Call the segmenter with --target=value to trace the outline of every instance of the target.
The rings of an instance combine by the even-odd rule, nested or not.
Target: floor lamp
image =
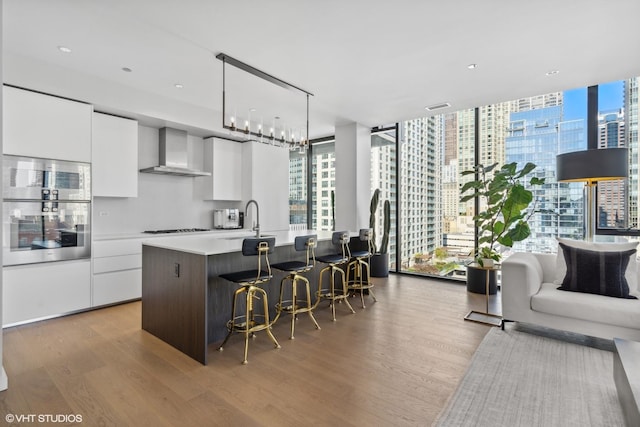
[[[585,182],[585,187],[587,206],[586,216],[587,220],[585,237],[585,241],[593,241],[595,229],[595,196],[596,184],[601,181],[622,179],[628,177],[628,150],[624,148],[610,148],[606,149],[592,149],[561,154],[556,157],[557,182]]]

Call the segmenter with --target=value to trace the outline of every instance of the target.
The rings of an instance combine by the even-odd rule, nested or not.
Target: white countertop
[[[201,255],[212,255],[225,253],[240,252],[242,248],[242,242],[245,237],[254,237],[256,233],[249,230],[235,230],[231,233],[223,235],[210,232],[182,234],[178,236],[155,238],[143,241],[143,245],[151,246]],[[293,244],[296,236],[313,234],[317,234],[319,241],[331,240],[332,231],[319,231],[304,230],[300,231],[266,231],[261,234],[265,237],[273,236],[276,240],[275,246],[283,246]]]
[[[181,233],[158,233],[158,234],[139,232],[132,232],[116,233],[102,234],[98,233],[93,235],[93,241],[100,241],[124,239],[142,239],[169,238],[173,238],[189,236],[213,236],[216,238],[253,233],[248,229],[213,229],[209,231]]]

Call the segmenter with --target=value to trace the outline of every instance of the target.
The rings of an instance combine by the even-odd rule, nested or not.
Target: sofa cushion
[[[531,301],[532,310],[560,316],[636,329],[640,327],[640,300],[632,299],[614,298],[600,295],[584,293],[566,292],[557,289],[557,285],[553,283],[543,283],[538,293],[532,296]],[[560,323],[557,328],[563,328]]]
[[[636,249],[618,252],[610,251],[594,251],[567,246],[563,243],[558,243],[564,256],[567,271],[562,284],[558,289],[566,291],[591,293],[620,298],[637,298],[629,295],[629,287],[625,275],[631,256],[636,254]]]
[[[616,252],[637,249],[638,242],[609,243],[599,242],[589,242],[578,240],[558,238],[558,244],[562,243],[568,246],[583,249],[598,251],[614,251]],[[636,257],[631,257],[626,270],[625,275],[629,289],[629,295],[640,297],[640,292],[638,288],[638,277],[637,261]],[[566,272],[566,266],[563,251],[559,249],[557,253],[555,278],[554,283],[557,285],[562,285]]]

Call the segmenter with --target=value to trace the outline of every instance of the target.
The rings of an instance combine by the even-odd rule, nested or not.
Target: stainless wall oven
[[[91,180],[90,165],[86,163],[4,155],[3,163],[3,266],[86,258],[90,257]]]

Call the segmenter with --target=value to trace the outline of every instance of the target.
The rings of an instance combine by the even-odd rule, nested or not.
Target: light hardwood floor
[[[473,354],[490,327],[462,320],[470,309],[484,309],[484,296],[467,293],[463,285],[392,274],[389,279],[376,279],[377,304],[368,299],[367,309],[360,308],[359,299],[350,300],[357,313],[351,315],[343,304],[337,307],[338,322],[330,321],[330,308],[323,304],[315,312],[322,330],[315,330],[308,316],[302,314],[296,323],[296,340],[288,340],[289,318],[282,318],[272,329],[283,348],[275,350],[263,331],[249,345],[249,365],[241,365],[243,344],[241,335],[232,336],[223,352],[217,352],[214,344],[209,346],[209,365],[203,366],[141,329],[141,302],[136,302],[7,329],[4,333],[4,365],[9,378],[9,390],[0,393],[0,415],[4,421],[6,414],[81,414],[84,426],[110,425],[119,426],[303,426],[307,425],[368,426],[431,425],[445,405],[463,376]]]

